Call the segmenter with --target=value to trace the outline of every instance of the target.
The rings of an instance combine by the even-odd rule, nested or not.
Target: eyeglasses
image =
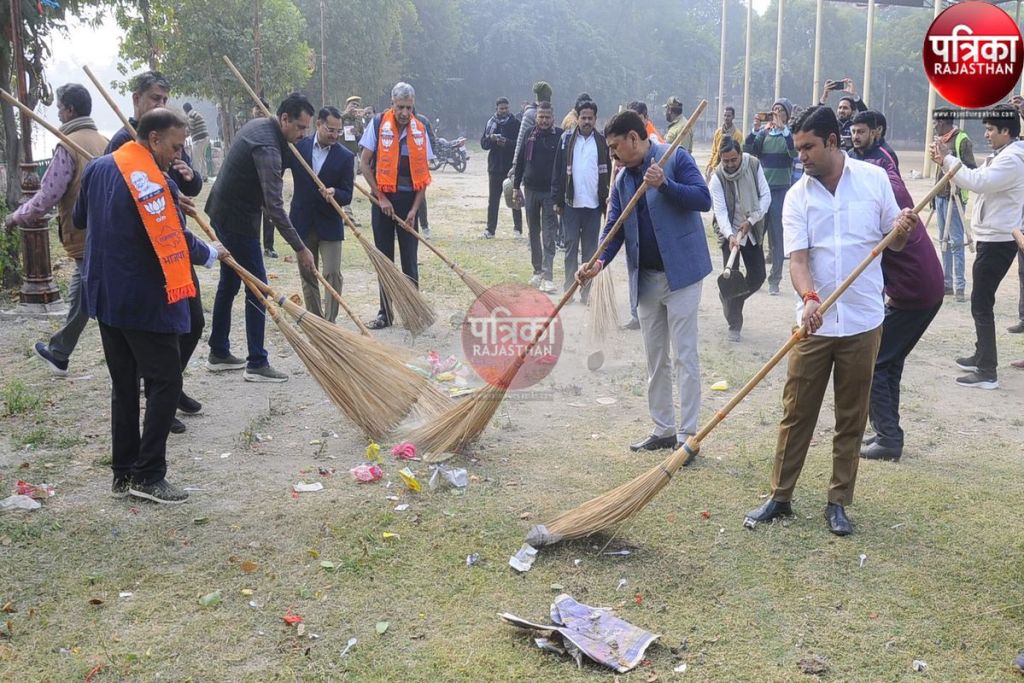
[[[332,134],[339,134],[343,131],[342,130],[341,128],[335,128],[327,126],[324,126],[324,129],[327,133]]]

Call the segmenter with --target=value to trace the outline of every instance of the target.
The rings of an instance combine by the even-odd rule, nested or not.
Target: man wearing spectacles
[[[340,206],[351,204],[354,181],[354,154],[338,142],[344,128],[342,114],[336,107],[328,106],[320,109],[314,134],[299,141],[296,146],[305,161],[313,168],[326,189],[320,190],[309,175],[292,156],[286,166],[292,169],[294,192],[290,209],[290,219],[304,242],[312,252],[314,260],[325,278],[336,291],[341,292],[343,281],[341,269],[342,243],[344,236],[344,221],[330,204],[329,197],[333,197]],[[338,313],[338,303],[328,291],[321,293],[319,283],[304,276],[302,288],[306,309],[314,314],[334,322]]]

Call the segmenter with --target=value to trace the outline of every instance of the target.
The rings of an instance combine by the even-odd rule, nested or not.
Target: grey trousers
[[[673,292],[669,288],[665,272],[640,270],[638,286],[639,293],[638,312],[647,360],[649,413],[654,423],[653,436],[664,437],[676,434],[679,441],[696,433],[701,399],[701,383],[697,341],[698,333],[698,309],[702,288],[701,281]],[[673,366],[676,372],[680,404],[680,418],[676,423],[672,391]]]
[[[309,236],[303,240],[314,256],[314,261],[324,277],[340,295],[343,285],[343,276],[341,270],[342,248],[343,241],[332,241],[320,240],[315,230],[311,230]],[[320,285],[318,281],[309,281],[302,276],[302,284],[303,296],[306,308],[310,312],[331,322],[336,320],[339,308],[337,301],[325,288],[321,297]]]
[[[581,263],[587,262],[594,254],[598,246],[601,226],[601,210],[597,208],[577,208],[566,206],[563,208],[562,221],[565,243],[564,265],[565,269],[564,290],[568,290],[574,282],[576,273]],[[582,302],[587,304],[592,283],[589,282],[580,289]]]
[[[72,354],[89,319],[82,295],[82,277],[83,259],[75,259],[75,271],[69,284],[68,299],[68,311],[64,326],[50,338],[48,346],[49,350],[56,359],[66,362]]]
[[[541,274],[544,280],[553,281],[553,263],[556,251],[555,243],[558,221],[550,191],[540,191],[524,188],[525,211],[529,232],[532,265],[534,274]]]

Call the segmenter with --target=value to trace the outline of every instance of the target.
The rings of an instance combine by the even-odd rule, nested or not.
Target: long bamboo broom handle
[[[518,355],[517,359],[511,364],[507,372],[513,376],[525,361],[526,357],[544,335],[559,312],[573,296],[580,286],[579,280],[575,280],[556,305],[554,309],[540,329],[536,331],[533,338]],[[596,262],[600,255],[620,230],[626,219],[632,212],[649,187],[648,183],[644,180],[638,188],[631,199],[599,245],[597,249],[586,265],[588,269]],[[663,168],[692,128],[701,114],[706,110],[707,100],[702,100],[698,105],[682,130],[656,164]]]
[[[733,267],[739,253],[740,248],[738,244],[731,249],[729,258],[726,265],[721,274],[727,279],[731,277]]]
[[[39,124],[64,143],[69,146],[72,150],[86,159],[93,159],[92,155],[85,150],[79,145],[71,140],[43,118],[32,110],[23,104],[4,89],[0,88],[0,98],[19,109],[22,114],[29,117]]]
[[[339,305],[356,325],[362,334],[367,337],[371,336],[370,332],[349,307],[345,301],[341,296],[326,279],[318,268],[315,272],[318,279]]]
[[[950,203],[954,205],[964,230],[965,245],[972,254],[976,250],[970,226],[964,215],[963,210],[957,196],[957,188],[951,180],[950,187]]]
[[[771,358],[714,416],[698,433],[688,439],[687,445],[691,454],[696,453],[702,440],[743,400],[807,333],[806,327],[801,326]],[[872,249],[870,253],[821,304],[817,312],[823,313],[833,306],[838,299],[887,247],[896,237],[896,231],[892,230]],[[958,163],[938,181],[925,198],[914,207],[914,213],[919,215],[924,209],[961,168],[962,163]]]
[[[1015,229],[1011,232],[1018,246],[1023,253],[1024,251],[1024,233],[1019,229]]]
[[[100,82],[88,65],[83,65],[83,70],[108,104],[122,122],[125,128],[131,133],[133,138],[136,136],[136,132],[129,120],[114,101],[106,89]]]

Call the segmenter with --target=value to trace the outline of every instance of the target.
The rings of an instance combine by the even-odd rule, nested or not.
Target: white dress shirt
[[[892,228],[901,211],[897,203],[886,172],[876,165],[844,157],[844,167],[834,196],[815,177],[805,174],[786,193],[782,217],[786,256],[797,250],[809,250],[809,265],[815,288],[823,302],[865,258]],[[830,337],[846,337],[869,331],[881,325],[884,316],[882,268],[877,257],[823,316],[823,322],[816,335]],[[797,305],[797,322],[802,318],[803,300]]]
[[[756,182],[759,194],[759,208],[745,217],[736,214],[730,222],[725,190],[717,172],[712,173],[709,188],[713,202],[713,211],[722,236],[727,239],[734,235],[745,221],[749,221],[752,226],[756,224],[768,213],[771,203],[771,191],[760,164],[757,165]],[[755,235],[751,231],[738,241],[741,245],[752,244],[757,244]]]
[[[327,158],[331,149],[331,145],[321,146],[316,135],[314,134],[311,159],[312,161],[312,167],[315,173],[319,174],[321,169]]]
[[[596,135],[592,132],[589,137],[585,137],[581,134],[577,134],[573,153],[572,174],[574,192],[572,206],[576,208],[598,208],[598,181],[599,177]]]

